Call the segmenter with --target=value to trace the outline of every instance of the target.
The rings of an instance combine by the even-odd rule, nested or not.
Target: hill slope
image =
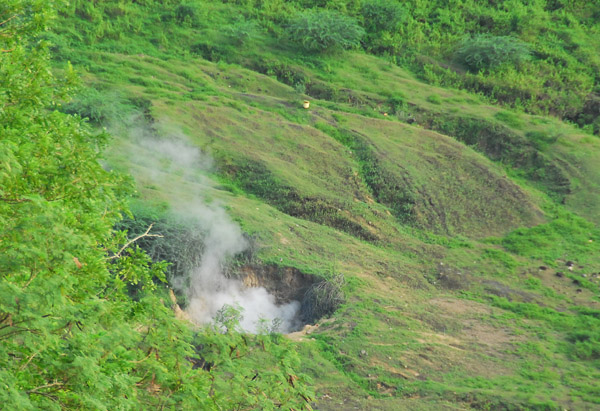
[[[340,272],[346,279],[346,303],[296,344],[304,372],[313,378],[318,409],[326,409],[553,408],[593,409],[600,401],[597,385],[600,338],[598,299],[600,230],[600,139],[592,134],[598,118],[586,111],[594,98],[597,79],[585,69],[572,83],[556,61],[561,53],[566,61],[597,68],[597,40],[585,45],[574,36],[592,40],[599,27],[593,24],[594,6],[562,10],[573,25],[568,29],[548,3],[534,12],[540,20],[549,19],[562,42],[578,44],[573,49],[549,46],[551,35],[526,30],[517,16],[507,17],[511,4],[525,17],[530,7],[523,2],[454,11],[431,2],[421,9],[405,3],[405,27],[413,27],[415,36],[393,42],[381,31],[369,31],[367,14],[351,1],[328,6],[360,20],[367,31],[366,51],[342,51],[320,54],[308,54],[283,35],[288,19],[314,2],[256,2],[255,12],[247,2],[105,2],[101,5],[76,1],[62,11],[56,31],[49,36],[57,56],[84,69],[85,88],[62,110],[89,118],[94,126],[108,126],[115,138],[109,151],[109,164],[135,176],[140,197],[150,208],[175,207],[200,191],[205,199],[226,204],[228,211],[254,241],[256,251],[251,267],[291,268],[329,280]],[[504,66],[475,74],[457,66],[445,49],[467,31],[481,32],[488,24],[496,34],[513,34],[535,43],[537,58],[521,70]],[[175,134],[214,159],[215,168],[191,170],[192,177],[173,171],[144,154],[143,134],[168,141]],[[417,46],[416,38],[432,34],[419,22],[430,17],[435,27],[452,27],[442,39]],[[545,69],[558,86],[551,92],[535,81]],[[579,121],[582,128],[562,122],[561,118]],[[310,109],[303,109],[302,101],[310,100]],[[502,18],[512,22],[499,29]]]

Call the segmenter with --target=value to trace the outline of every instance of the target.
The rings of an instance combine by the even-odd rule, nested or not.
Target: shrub
[[[65,104],[61,107],[61,111],[68,114],[76,114],[83,118],[87,118],[91,123],[98,124],[104,124],[121,118],[127,113],[131,112],[131,108],[123,98],[117,93],[100,91],[91,87],[83,89],[72,101]]]
[[[506,111],[499,111],[493,116],[497,119],[514,128],[520,129],[523,127],[523,123],[520,117],[517,115],[513,113]]]
[[[214,44],[211,42],[203,41],[198,43],[194,44],[190,47],[190,52],[195,55],[198,55],[205,59],[209,61],[216,62],[220,61],[225,59],[227,55],[227,51],[225,47],[221,44]]]
[[[231,41],[237,45],[242,45],[256,36],[257,30],[257,24],[252,21],[242,21],[226,27],[224,31],[226,35]]]
[[[376,33],[384,31],[392,32],[397,30],[402,22],[406,21],[406,9],[401,5],[397,3],[381,0],[369,0],[363,4],[361,12],[364,19],[364,27],[368,33]]]
[[[407,105],[406,98],[405,96],[400,93],[396,95],[389,98],[388,99],[386,103],[390,107],[388,111],[392,114],[396,114],[405,109]]]
[[[427,101],[433,104],[439,105],[443,102],[442,101],[440,96],[436,94],[432,94],[426,98]]]
[[[575,357],[586,360],[594,360],[600,358],[600,333],[589,330],[578,330],[569,334],[568,339],[573,345],[571,347],[570,354]]]
[[[193,4],[184,2],[177,6],[175,10],[175,17],[177,22],[181,24],[187,21],[191,22],[195,22],[197,15],[197,6]]]
[[[526,136],[529,140],[537,149],[542,151],[546,149],[557,141],[560,135],[556,133],[551,134],[541,131],[531,131],[526,133]]]
[[[456,57],[458,61],[470,70],[476,72],[485,69],[489,69],[505,63],[520,64],[530,58],[530,51],[528,45],[516,38],[508,36],[493,36],[485,34],[481,34],[470,38],[466,38],[460,43],[456,53]]]
[[[290,39],[301,46],[305,50],[311,52],[329,52],[344,49],[350,49],[358,46],[360,41],[364,34],[364,30],[360,27],[354,19],[333,11],[311,11],[298,14],[287,28],[287,33]]]
[[[312,323],[321,318],[333,314],[345,301],[345,297],[343,289],[345,282],[345,277],[341,274],[337,274],[331,279],[314,284],[309,288],[305,295],[301,304],[302,319],[308,323]]]

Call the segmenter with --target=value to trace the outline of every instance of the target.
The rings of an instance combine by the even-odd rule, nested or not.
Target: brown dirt
[[[456,314],[460,315],[469,314],[491,314],[491,308],[483,304],[472,301],[458,299],[445,297],[441,297],[428,301],[432,304],[442,309],[447,314]]]
[[[290,267],[280,267],[269,265],[254,265],[250,264],[244,266],[239,269],[237,274],[241,279],[245,287],[263,287],[271,294],[275,296],[277,304],[283,304],[294,300],[301,301],[309,287],[319,279],[311,275],[302,273],[300,270]]]

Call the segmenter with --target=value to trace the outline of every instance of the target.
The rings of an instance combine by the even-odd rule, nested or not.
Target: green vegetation
[[[456,52],[456,56],[459,60],[461,64],[463,64],[470,70],[474,72],[484,69],[494,68],[503,64],[509,63],[516,66],[530,59],[530,51],[526,44],[513,37],[503,36],[493,36],[482,34],[474,37],[466,38],[460,43]]]
[[[338,274],[329,280],[320,282],[312,285],[306,293],[302,303],[302,310],[304,319],[309,323],[313,323],[321,318],[332,315],[345,301],[345,297],[343,292],[343,288],[345,280],[342,274]]]
[[[0,4],[0,400],[10,409],[426,409],[595,409],[600,403],[600,261],[600,139],[600,9],[597,2],[435,0],[295,1],[263,0],[72,1],[10,0]],[[251,248],[226,262],[229,275],[272,271],[283,287],[306,287],[301,310],[314,327],[286,338],[266,323],[258,335],[243,334],[239,327],[242,311],[226,306],[211,325],[199,327],[182,320],[169,286],[185,284],[210,240],[202,221],[180,211],[197,202],[223,206],[243,231]],[[179,139],[215,161],[212,167],[153,157],[149,143]],[[186,294],[175,288],[176,300],[186,310]]]
[[[348,49],[357,47],[364,32],[353,19],[336,12],[328,11],[319,11],[317,12],[308,12],[302,13],[292,19],[287,29],[287,33],[291,40],[299,45],[305,50],[311,52],[330,52],[341,49]]]

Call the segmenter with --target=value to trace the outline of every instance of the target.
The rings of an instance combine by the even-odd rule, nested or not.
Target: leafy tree
[[[349,17],[333,11],[323,10],[325,11],[308,11],[297,15],[292,21],[287,28],[287,32],[290,39],[301,46],[305,50],[311,52],[329,52],[357,47],[364,34],[364,30],[359,26],[355,20]]]
[[[211,389],[220,393],[219,404],[222,409],[230,410],[237,409],[311,409],[309,402],[313,393],[306,388],[306,377],[296,374],[295,369],[299,368],[300,362],[298,354],[291,345],[283,342],[280,335],[270,332],[268,324],[264,324],[263,332],[254,336],[246,336],[239,333],[239,321],[244,312],[234,307],[226,306],[217,314],[215,324],[196,338],[196,346],[203,365],[225,377],[212,380]]]

